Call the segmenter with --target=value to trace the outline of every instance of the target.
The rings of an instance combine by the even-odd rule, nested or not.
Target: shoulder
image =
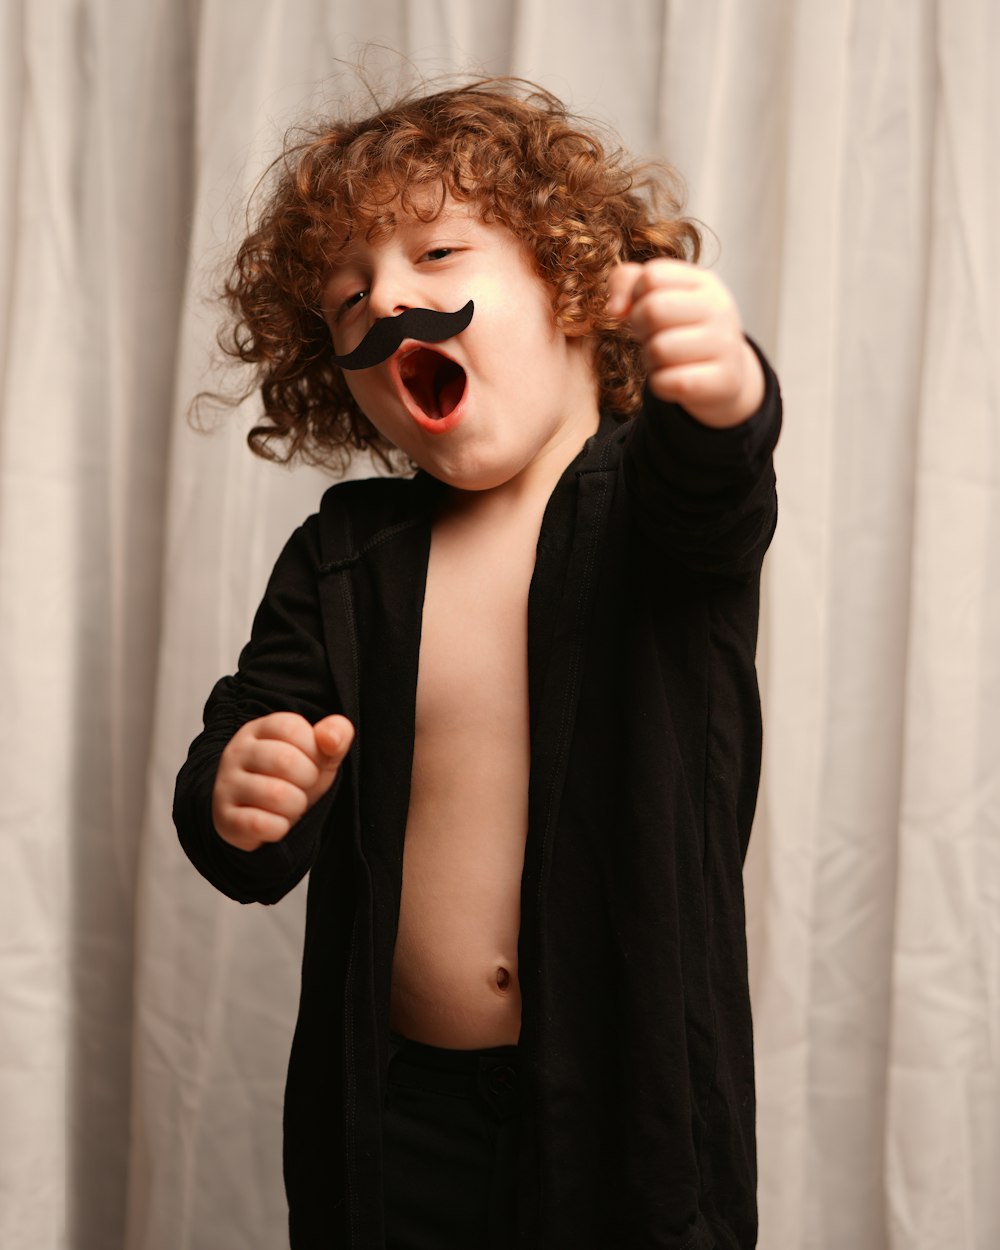
[[[418,473],[415,477],[399,478],[378,477],[340,482],[328,488],[321,499],[319,510],[306,524],[315,528],[327,560],[347,558],[363,548],[384,530],[417,523],[430,514],[441,485],[426,474]]]

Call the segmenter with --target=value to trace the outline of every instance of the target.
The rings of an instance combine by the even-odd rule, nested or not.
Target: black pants
[[[513,1245],[517,1115],[517,1047],[507,1046],[478,1051],[445,1050],[394,1037],[389,1069],[387,1099],[383,1122],[384,1188],[387,1250],[506,1250]]]

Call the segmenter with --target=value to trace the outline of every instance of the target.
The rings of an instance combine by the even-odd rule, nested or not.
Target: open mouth
[[[430,421],[442,421],[451,415],[461,402],[466,390],[466,372],[460,365],[440,353],[428,348],[420,347],[406,353],[398,362],[400,380],[421,413]]]

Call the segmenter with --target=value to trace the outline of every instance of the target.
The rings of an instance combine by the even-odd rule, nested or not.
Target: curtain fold
[[[276,552],[327,486],[323,473],[259,463],[244,445],[255,401],[192,428],[185,413],[195,393],[233,383],[216,359],[213,293],[258,178],[294,123],[366,92],[350,66],[361,57],[377,96],[401,81],[468,69],[530,76],[621,133],[633,151],[674,161],[688,181],[691,210],[712,228],[706,256],[736,292],[748,329],[777,364],[788,413],[777,462],[782,518],[766,568],[759,662],[765,707],[765,767],[746,877],[758,1068],[761,1234],[763,1250],[993,1250],[1000,1242],[1000,368],[1000,93],[994,71],[1000,16],[994,0],[622,0],[517,0],[485,7],[470,0],[148,0],[12,0],[0,10],[0,1217],[0,1245],[26,1250],[262,1250],[286,1243],[280,1152],[282,1086],[297,1002],[304,889],[273,909],[236,907],[199,879],[179,851],[169,818],[173,779],[214,679],[232,669]]]
[[[1000,1242],[1000,1202],[995,1181],[1000,1163],[1000,693],[1000,370],[998,359],[1000,249],[993,224],[1000,209],[1000,94],[985,51],[1000,40],[1000,16],[994,4],[974,2],[961,7],[938,5],[935,32],[937,90],[932,115],[934,149],[923,368],[919,400],[914,482],[915,502],[904,727],[897,912],[892,969],[892,1045],[887,1094],[888,1218],[894,1243],[928,1250],[934,1245],[988,1246]]]

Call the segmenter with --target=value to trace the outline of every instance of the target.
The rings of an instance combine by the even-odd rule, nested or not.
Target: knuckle
[[[278,735],[281,739],[286,740],[294,735],[299,729],[302,719],[298,714],[284,711],[280,711],[271,714],[265,718],[269,731]]]
[[[239,828],[238,812],[231,803],[220,801],[213,806],[212,816],[214,825],[222,832]]]
[[[333,761],[319,771],[316,784],[321,793],[328,789],[335,779],[339,771],[339,762]]]
[[[261,787],[262,800],[267,809],[274,812],[280,812],[287,804],[289,793],[292,788],[289,783],[279,777],[269,776],[263,779]]]
[[[650,369],[661,370],[669,366],[672,361],[669,337],[662,333],[650,337],[646,344],[646,357],[647,365]]]
[[[218,775],[223,776],[238,767],[238,762],[245,752],[247,747],[248,737],[242,729],[236,732],[225,745],[220,756]]]
[[[274,814],[254,809],[247,809],[245,828],[248,834],[263,841],[272,841],[284,835],[280,827],[282,819]]]
[[[294,767],[295,758],[298,753],[295,745],[284,740],[272,740],[268,745],[268,775],[275,780],[288,778]]]

